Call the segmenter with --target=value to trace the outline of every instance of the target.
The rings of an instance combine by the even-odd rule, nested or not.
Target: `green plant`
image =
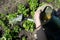
[[[38,5],[38,0],[32,0],[34,1],[30,0],[29,1],[30,9],[35,11]]]
[[[4,37],[0,38],[0,40],[7,40],[5,39],[7,38]]]
[[[23,14],[26,18],[28,16],[27,12],[29,12],[29,9],[26,9],[25,6],[26,5],[20,4],[18,5],[18,9],[17,13],[19,14]]]
[[[0,14],[0,20],[5,20],[6,16],[5,14],[1,13]]]
[[[21,38],[23,39],[21,40],[27,40],[25,36]]]
[[[48,2],[53,2],[53,0],[45,0]]]
[[[60,8],[60,0],[55,0],[54,2],[55,4],[54,3],[54,8]]]
[[[32,18],[34,14],[34,13],[38,6],[38,0],[32,0],[34,1],[30,0],[28,1],[29,3],[31,12]]]
[[[35,26],[34,22],[27,20],[25,20],[23,24],[23,26],[27,32],[28,31],[33,32],[35,27]]]
[[[20,29],[18,25],[15,25],[13,29],[13,31],[18,33],[20,30],[18,29]]]
[[[14,25],[12,24],[16,23],[11,21],[18,16],[17,15],[16,13],[11,13],[13,14],[8,14],[7,17],[8,22],[9,20],[9,24]]]
[[[6,27],[4,23],[2,23],[4,22],[0,20],[0,24],[4,30],[4,32],[3,36],[8,40],[7,38],[8,38],[12,35],[9,35],[10,31],[10,29]],[[3,37],[2,38],[3,40]],[[5,40],[5,39],[4,38],[4,40]]]

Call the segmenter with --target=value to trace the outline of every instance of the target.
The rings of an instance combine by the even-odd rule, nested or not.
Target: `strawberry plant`
[[[9,34],[10,30],[10,29],[5,26],[3,22],[3,21],[0,20],[0,24],[4,30],[4,33],[2,38],[3,40],[3,37],[7,38],[7,40],[9,39],[11,35]],[[5,39],[4,38],[4,40],[5,40]]]
[[[27,32],[28,31],[33,32],[35,28],[35,26],[34,22],[27,20],[26,20],[23,22],[23,26]]]
[[[45,0],[48,2],[53,2],[53,0]]]
[[[34,1],[30,0],[28,1],[29,3],[31,12],[32,18],[34,14],[34,13],[38,6],[38,0],[32,0]]]
[[[19,14],[23,14],[26,18],[28,15],[29,9],[26,9],[25,5],[21,4],[19,4],[18,7],[17,13]]]
[[[22,40],[27,40],[26,37],[22,37]]]

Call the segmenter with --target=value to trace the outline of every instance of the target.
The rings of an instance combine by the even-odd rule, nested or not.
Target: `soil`
[[[5,13],[3,14],[9,13],[13,13],[17,11],[17,7],[18,3],[23,3],[21,4],[27,5],[27,0],[0,0],[0,13]],[[45,0],[39,0],[39,3],[45,2],[49,3]],[[54,2],[50,2],[50,4],[55,5],[54,0],[52,1]]]

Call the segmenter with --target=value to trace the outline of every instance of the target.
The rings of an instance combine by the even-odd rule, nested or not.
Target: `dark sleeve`
[[[40,31],[39,29],[36,34],[37,34],[37,40],[46,40],[46,36],[45,33],[41,27]]]

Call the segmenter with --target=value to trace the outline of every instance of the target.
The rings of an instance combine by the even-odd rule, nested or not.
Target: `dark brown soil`
[[[18,3],[27,4],[27,0],[0,0],[0,13],[5,13],[3,14],[9,13],[13,13],[17,11],[17,7]],[[47,0],[39,0],[40,3],[45,2],[49,3],[46,1]],[[54,2],[50,2],[50,4],[52,4],[55,8],[54,4],[55,6],[54,0],[52,1]]]

